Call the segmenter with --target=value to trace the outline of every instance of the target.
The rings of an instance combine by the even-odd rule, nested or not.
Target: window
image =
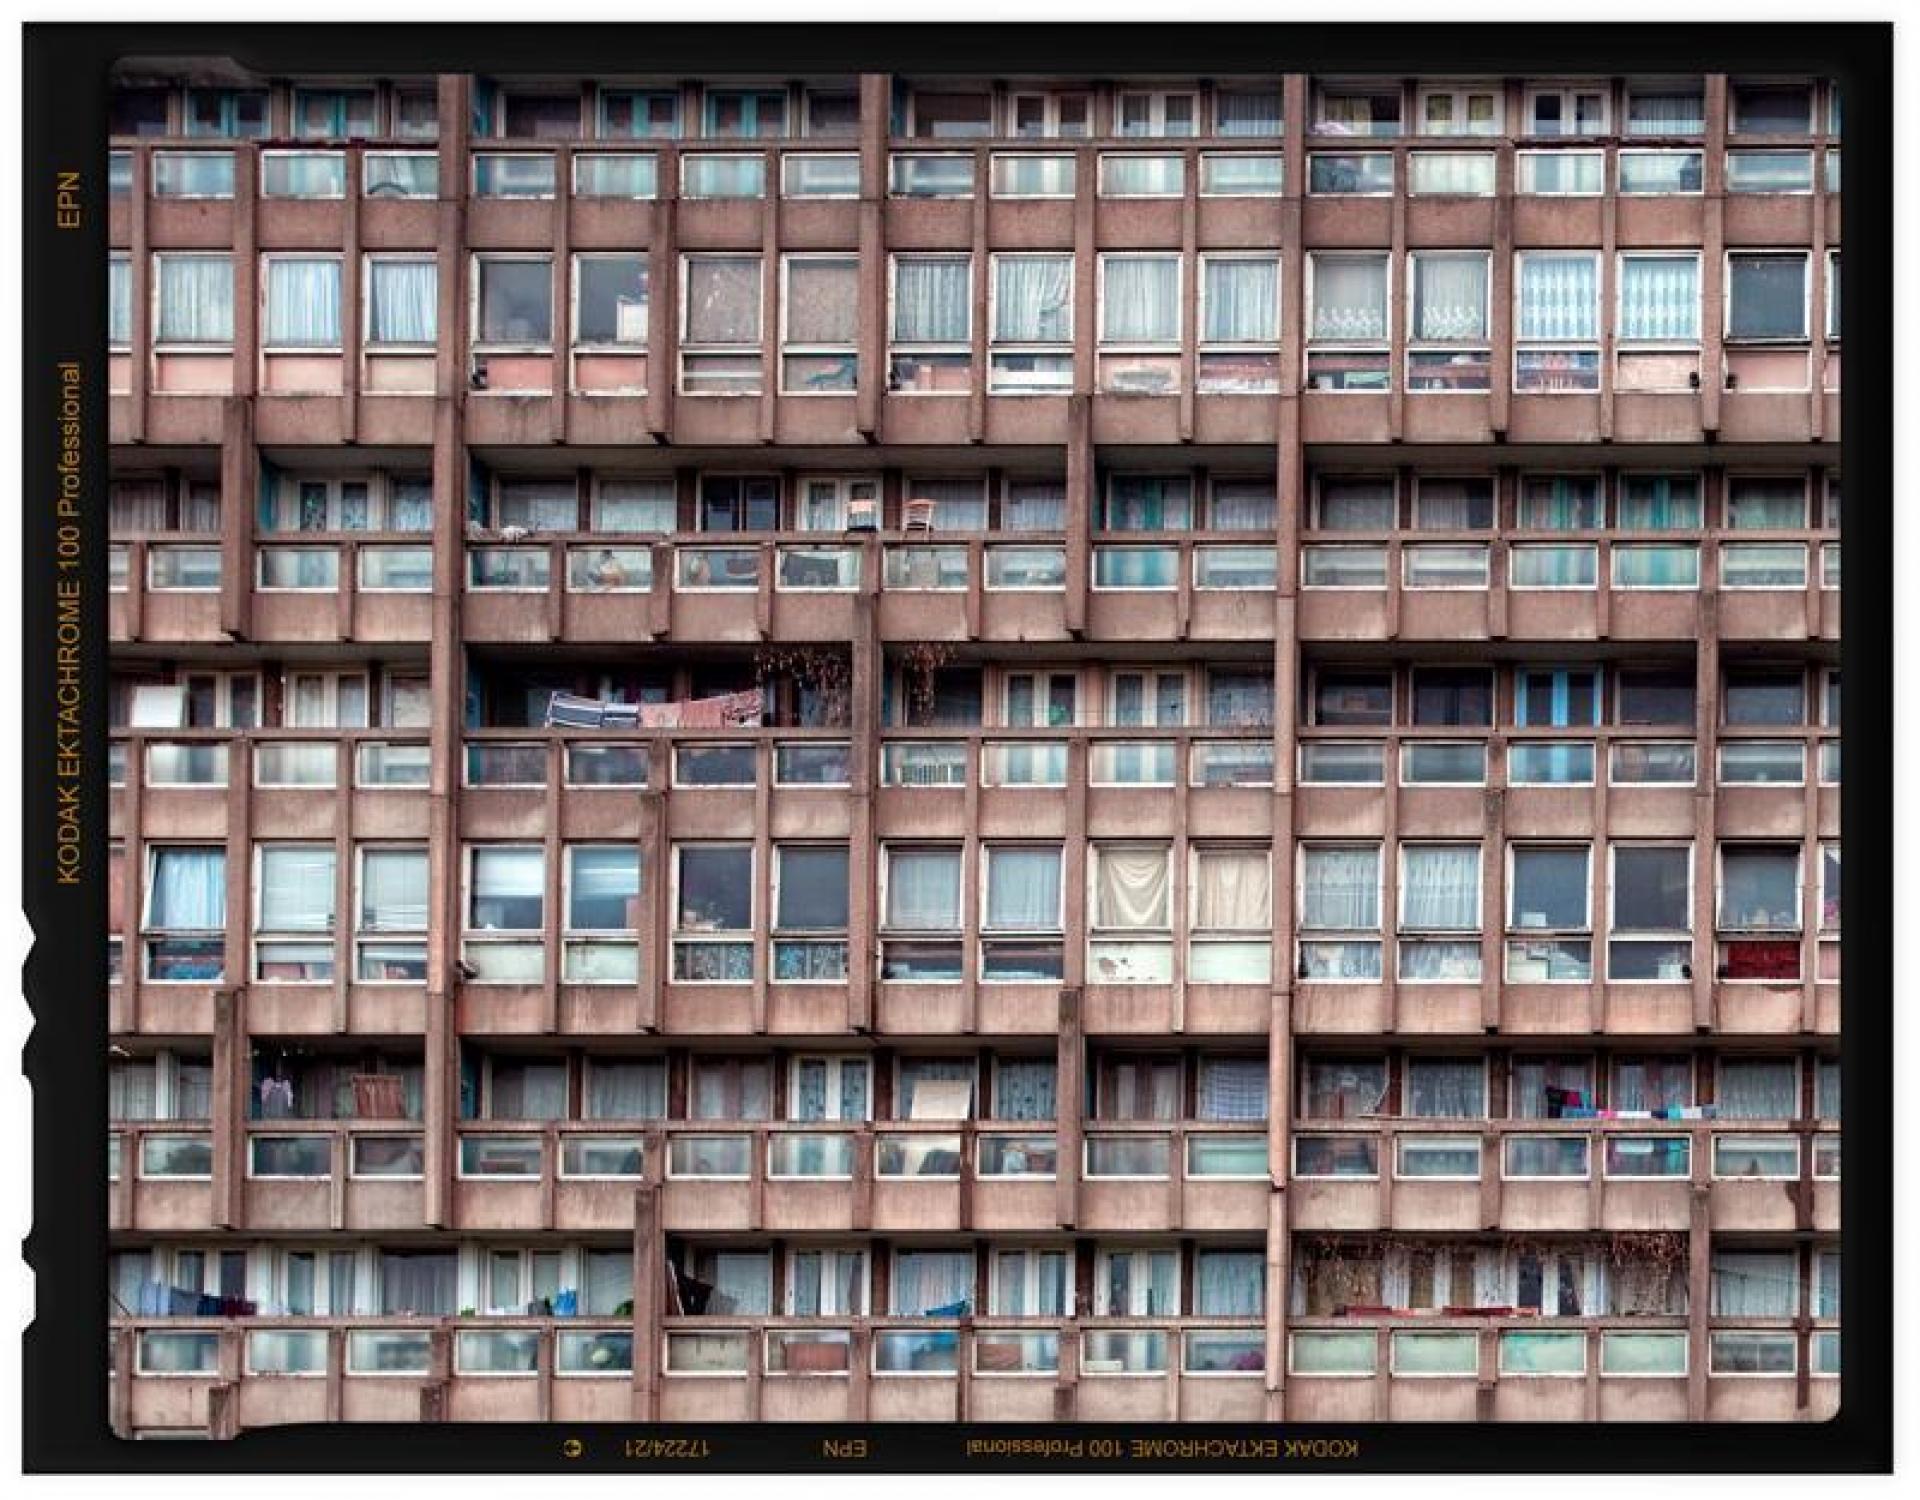
[[[1122,137],[1192,137],[1198,133],[1197,96],[1190,92],[1160,91],[1121,92],[1118,97],[1115,114],[1116,134]]]
[[[1457,253],[1423,252],[1410,256],[1411,329],[1407,382],[1410,390],[1458,391],[1485,390],[1489,383],[1489,256],[1478,252]]]
[[[1094,845],[1089,867],[1088,946],[1088,979],[1094,983],[1171,983],[1172,872],[1169,846]]]
[[[916,90],[912,96],[908,135],[923,139],[964,139],[990,137],[993,132],[991,96],[984,92],[944,92]]]
[[[1801,252],[1772,253],[1734,252],[1728,255],[1728,274],[1726,335],[1730,341],[1803,341],[1808,335],[1807,290],[1808,256]]]
[[[1599,668],[1577,667],[1560,669],[1517,669],[1515,679],[1515,724],[1522,727],[1590,727],[1600,724],[1602,703]]]
[[[1378,845],[1308,845],[1301,849],[1300,978],[1316,980],[1378,980],[1381,976],[1380,941],[1380,849]]]
[[[1390,196],[1394,188],[1394,157],[1388,152],[1366,152],[1349,154],[1313,153],[1308,160],[1310,193],[1320,195]]]
[[[1693,673],[1687,669],[1623,669],[1616,672],[1615,685],[1616,708],[1615,721],[1621,725],[1648,726],[1693,725],[1695,717],[1695,687]]]
[[[1058,935],[1062,927],[1061,849],[1057,846],[988,845],[985,851],[985,898],[982,919],[982,979],[1016,981],[1057,981],[1061,975],[1061,943]]]
[[[339,259],[273,256],[266,258],[266,315],[265,346],[270,350],[309,351],[337,351],[341,344],[341,265]]]
[[[266,844],[257,847],[257,880],[254,930],[255,978],[271,982],[323,981],[332,978],[335,875],[335,854],[331,846]],[[322,939],[308,934],[330,934]]]
[[[975,1294],[974,1256],[970,1250],[895,1250],[888,1312],[895,1317],[963,1317],[972,1307]]]
[[[556,190],[556,161],[550,153],[476,152],[473,157],[474,195],[479,198],[551,200]]]
[[[681,344],[681,390],[688,394],[757,394],[761,388],[762,295],[762,263],[759,255],[692,255],[685,257]]]
[[[672,91],[645,91],[621,89],[601,89],[598,94],[598,134],[602,139],[673,138],[679,134],[678,114],[679,96]]]
[[[242,90],[209,88],[190,88],[185,91],[183,117],[185,134],[191,137],[252,138],[264,137],[268,132],[268,95],[265,89]]]
[[[1621,476],[1616,524],[1622,531],[1685,531],[1698,529],[1702,525],[1703,509],[1700,480],[1698,475],[1654,475],[1626,474]]]
[[[884,849],[882,976],[887,979],[958,979],[960,974],[961,880],[962,858],[958,847],[895,846]]]
[[[545,951],[539,936],[545,925],[545,851],[538,846],[484,845],[468,850],[467,938],[463,946],[464,959],[481,983],[537,983],[544,973]]]
[[[158,845],[149,847],[144,921],[146,978],[162,982],[216,982],[223,978],[226,918],[226,864],[224,848],[205,846]]]
[[[1064,1317],[1071,1310],[1071,1253],[1059,1250],[1018,1249],[995,1249],[991,1265],[992,1284],[990,1306],[992,1314],[999,1317]]]
[[[907,255],[893,257],[889,389],[910,394],[964,393],[970,386],[972,319],[971,257],[963,255]]]
[[[550,256],[513,256],[480,255],[474,259],[478,284],[475,305],[475,342],[486,347],[538,349],[550,346],[552,329],[552,262]]]
[[[1499,90],[1492,86],[1455,85],[1451,86],[1421,86],[1417,104],[1418,132],[1423,135],[1453,136],[1462,135],[1498,135],[1502,128]]]
[[[1598,151],[1557,150],[1553,151],[1521,151],[1516,158],[1516,188],[1522,194],[1540,196],[1598,196],[1604,192],[1605,174],[1605,154]]]
[[[1796,846],[1730,844],[1721,846],[1721,876],[1719,924],[1724,931],[1800,931],[1800,852]]]
[[[1403,844],[1401,854],[1398,962],[1401,980],[1476,984],[1480,977],[1481,850],[1478,844]]]
[[[1814,183],[1814,158],[1811,150],[1765,151],[1729,151],[1726,160],[1726,180],[1728,193],[1764,194],[1769,193],[1811,193]]]
[[[160,345],[227,346],[233,342],[233,278],[231,257],[226,254],[168,254],[156,255],[156,316],[154,339]]]
[[[1278,346],[1280,331],[1279,260],[1269,257],[1203,255],[1200,260],[1200,288],[1198,388],[1202,393],[1260,393],[1278,390]]]
[[[293,95],[292,116],[295,136],[301,139],[360,139],[376,134],[376,98],[372,88],[316,89],[296,88]]]
[[[1332,136],[1397,136],[1400,132],[1401,93],[1397,87],[1338,84],[1323,84],[1317,88],[1312,125],[1312,134]]]
[[[866,1251],[858,1249],[789,1249],[787,1253],[786,1314],[792,1317],[865,1317],[868,1309],[868,1271]]]
[[[1390,382],[1386,343],[1388,335],[1388,254],[1313,253],[1309,258],[1309,287],[1311,304],[1307,377],[1312,390],[1385,390]]]
[[[1410,690],[1412,723],[1419,726],[1486,727],[1493,723],[1493,678],[1490,670],[1481,668],[1424,668],[1414,668]]]
[[[131,257],[123,251],[110,254],[108,288],[108,340],[111,350],[125,350],[131,344]]]
[[[992,160],[992,191],[995,198],[1068,199],[1074,196],[1077,177],[1076,158],[1070,155],[995,154]]]
[[[1801,1116],[1798,1065],[1792,1057],[1730,1057],[1720,1059],[1716,1089],[1716,1102],[1720,1117],[1739,1120],[1794,1120]]]
[[[639,945],[630,939],[611,941],[596,937],[581,938],[574,934],[635,933],[642,926],[639,900],[641,889],[639,850],[623,845],[572,844],[565,847],[565,940],[562,976],[565,982],[591,984],[638,983]]]
[[[745,982],[751,979],[754,961],[753,922],[753,850],[745,844],[688,844],[675,847],[674,952],[673,976],[676,982]]]
[[[1793,669],[1749,669],[1729,669],[1726,673],[1723,696],[1723,720],[1730,727],[1791,727],[1807,723],[1806,685],[1801,672]]]
[[[788,153],[781,158],[781,191],[784,196],[796,198],[835,199],[857,199],[859,192],[859,157],[853,154],[814,154]]]
[[[1517,256],[1515,389],[1526,391],[1551,392],[1592,390],[1598,388],[1599,292],[1599,257],[1585,250],[1560,252],[1523,252]]]
[[[574,197],[586,199],[618,199],[647,200],[656,197],[658,192],[658,159],[650,153],[597,153],[577,152],[573,155]]]
[[[1705,129],[1704,92],[1697,83],[1656,83],[1628,85],[1626,115],[1622,131],[1626,136],[1693,136],[1703,134]]]
[[[1811,133],[1813,116],[1812,89],[1805,84],[1737,83],[1731,89],[1730,133],[1738,135],[1766,134],[1803,135]]]
[[[1590,848],[1586,846],[1514,845],[1509,848],[1507,980],[1512,983],[1585,982],[1591,979],[1590,906]]]
[[[1083,92],[1066,93],[1017,93],[1011,96],[1009,106],[1008,134],[1021,139],[1046,139],[1064,137],[1086,137],[1089,131],[1090,96]]]
[[[1099,157],[1099,188],[1101,196],[1115,198],[1177,198],[1184,192],[1185,174],[1185,159],[1177,155],[1112,154]]]
[[[1624,342],[1693,344],[1700,339],[1699,258],[1694,255],[1622,254],[1619,259],[1618,336]]]
[[[438,288],[436,263],[431,257],[378,255],[367,257],[366,338],[369,346],[407,347],[424,352],[431,350],[436,341]]]
[[[1611,851],[1611,936],[1608,949],[1608,978],[1617,981],[1654,981],[1675,983],[1691,979],[1692,970],[1692,851],[1689,845],[1614,845]]]
[[[784,90],[766,89],[710,89],[704,99],[704,133],[710,137],[729,138],[777,138],[789,134],[787,118],[787,97]]]
[[[234,197],[234,158],[231,152],[196,151],[192,152],[154,152],[151,158],[152,193],[155,198],[205,199],[224,200]]]
[[[851,392],[855,388],[857,369],[857,259],[849,256],[787,256],[784,261],[785,283],[783,295],[782,390],[788,394],[825,394]]]
[[[872,1117],[870,1061],[862,1055],[795,1056],[790,1065],[788,1119],[799,1122],[864,1121]]]
[[[774,978],[781,982],[814,981],[843,981],[847,974],[847,940],[849,893],[847,846],[780,845],[775,850]]]
[[[369,982],[422,982],[426,979],[428,915],[428,853],[424,847],[363,847],[359,852],[359,881],[356,911],[356,978]]]
[[[1224,153],[1208,152],[1201,155],[1199,192],[1202,197],[1270,197],[1281,195],[1285,159],[1278,154]]]
[[[1040,394],[1067,390],[1072,380],[1073,261],[1070,255],[994,255],[989,390],[1004,394]]]
[[[1100,387],[1107,391],[1137,394],[1165,394],[1178,385],[1181,314],[1181,259],[1173,255],[1109,255],[1099,259],[1099,291]]]
[[[577,349],[644,350],[647,342],[649,315],[649,267],[645,255],[596,254],[575,256],[574,342]]]
[[[1408,156],[1409,171],[1408,192],[1414,196],[1488,197],[1493,195],[1496,183],[1495,156],[1490,152],[1459,152],[1417,151]]]
[[[1269,137],[1281,135],[1283,127],[1282,94],[1277,88],[1219,88],[1214,95],[1214,134],[1227,137]]]
[[[432,152],[368,152],[363,153],[363,186],[366,197],[429,200],[437,197],[439,185],[438,156]]]
[[[1702,192],[1704,179],[1703,152],[1670,150],[1648,151],[1622,150],[1617,157],[1618,191],[1621,195],[1692,195]]]
[[[1414,1056],[1406,1060],[1404,1115],[1411,1118],[1484,1119],[1487,1113],[1487,1069],[1483,1060],[1476,1057],[1455,1058]]]
[[[1313,524],[1316,529],[1331,531],[1383,532],[1393,529],[1398,518],[1394,479],[1390,478],[1336,478],[1323,476],[1315,488]]]
[[[1606,133],[1608,126],[1608,102],[1606,89],[1598,86],[1579,86],[1529,87],[1526,100],[1526,134],[1536,137],[1592,136]]]
[[[681,156],[682,197],[691,200],[759,199],[766,195],[766,159],[760,154],[688,154]]]

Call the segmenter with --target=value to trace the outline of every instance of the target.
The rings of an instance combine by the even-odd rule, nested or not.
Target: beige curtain
[[[1240,849],[1199,850],[1195,864],[1195,929],[1202,931],[1269,931],[1271,927],[1271,885],[1268,853],[1262,850]]]
[[[1167,848],[1102,848],[1096,850],[1094,927],[1098,929],[1166,929],[1170,927],[1170,862]]]

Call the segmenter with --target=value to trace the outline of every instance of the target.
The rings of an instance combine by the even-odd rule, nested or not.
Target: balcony
[[[1601,1121],[1396,1121],[1378,1124],[1302,1121],[1292,1126],[1292,1225],[1299,1230],[1440,1232],[1495,1231],[1514,1233],[1686,1231],[1694,1227],[1693,1204],[1702,1197],[1714,1232],[1832,1229],[1838,1224],[1838,1134],[1739,1121],[1657,1120],[1652,1117]]]

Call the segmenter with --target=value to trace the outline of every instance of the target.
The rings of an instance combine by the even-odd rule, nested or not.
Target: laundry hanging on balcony
[[[545,727],[593,728],[757,728],[762,724],[764,699],[762,689],[753,689],[701,699],[642,704],[621,703],[556,692],[548,699]]]

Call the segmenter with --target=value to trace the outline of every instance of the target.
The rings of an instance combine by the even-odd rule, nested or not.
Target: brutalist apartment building
[[[124,75],[114,95],[111,299],[113,741],[111,1413],[128,1436],[337,1420],[1820,1420],[1839,1404],[1839,95],[1821,78],[1733,77],[253,77],[213,60]]]

